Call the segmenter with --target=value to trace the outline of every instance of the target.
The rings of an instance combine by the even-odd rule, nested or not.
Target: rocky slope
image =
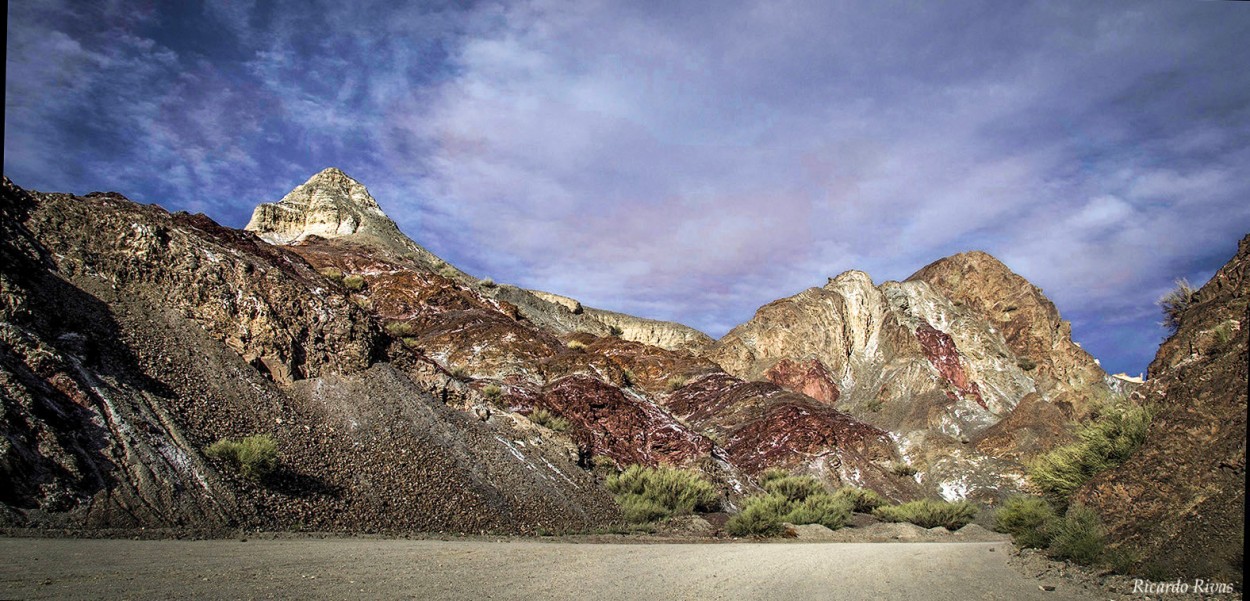
[[[965,253],[934,262],[904,282],[886,282],[878,286],[864,272],[850,271],[829,280],[827,284],[766,305],[748,322],[735,328],[709,349],[707,356],[731,373],[747,380],[765,380],[813,397],[891,433],[923,488],[946,497],[991,500],[1021,489],[1024,459],[1071,439],[1071,423],[1083,417],[1089,406],[1118,394],[1094,360],[1070,340],[1068,326],[1036,288],[985,253]]]
[[[615,516],[613,502],[560,444],[550,444],[524,420],[482,417],[471,412],[479,396],[429,360],[412,356],[340,287],[311,268],[301,257],[245,233],[220,227],[203,216],[175,215],[113,195],[27,194],[6,180],[3,195],[3,269],[0,274],[0,378],[3,407],[0,462],[1,520],[8,525],[218,530],[232,527],[364,531],[437,530],[518,532],[589,527]],[[204,446],[224,436],[271,434],[280,449],[282,469],[264,485],[245,480],[203,454]]]
[[[1177,331],[1163,343],[1149,369],[1149,378],[1133,397],[1158,409],[1141,449],[1123,465],[1095,477],[1076,496],[1076,500],[1096,508],[1109,527],[1111,536],[1126,548],[1141,554],[1140,562],[1170,575],[1219,581],[1242,580],[1245,526],[1247,390],[1250,385],[1250,327],[1250,235],[1240,241],[1236,255],[1196,293],[1182,315]]]

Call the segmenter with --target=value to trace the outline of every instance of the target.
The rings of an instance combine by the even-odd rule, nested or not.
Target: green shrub
[[[962,501],[953,503],[934,499],[924,499],[893,506],[882,506],[873,511],[875,515],[884,520],[894,522],[909,522],[925,528],[931,528],[940,526],[952,531],[957,530],[970,522],[977,512],[976,506],[972,502]]]
[[[1067,560],[1084,565],[1094,564],[1102,557],[1105,549],[1105,528],[1096,512],[1081,505],[1073,505],[1063,519],[1055,521],[1054,532],[1048,553],[1056,559]]]
[[[672,514],[670,510],[654,500],[640,494],[625,494],[617,497],[617,501],[621,508],[622,513],[626,521],[637,524],[643,524],[667,517]]]
[[[1047,498],[1061,508],[1066,507],[1069,498],[1081,486],[1100,472],[1118,466],[1128,459],[1144,441],[1151,417],[1151,411],[1143,407],[1132,405],[1103,411],[1098,418],[1082,427],[1078,433],[1079,442],[1057,448],[1037,458],[1029,467],[1029,477],[1033,484],[1039,488]]]
[[[487,398],[493,400],[498,399],[502,394],[502,389],[499,385],[491,384],[484,387],[481,392]]]
[[[821,524],[833,530],[839,529],[845,525],[851,514],[852,506],[850,502],[825,493],[817,493],[809,496],[798,502],[792,502],[790,511],[784,516],[783,521],[798,525],[805,524]]]
[[[319,270],[320,274],[330,280],[337,283],[341,283],[344,277],[343,271],[333,267],[327,267]]]
[[[781,495],[791,501],[801,501],[811,496],[826,492],[824,486],[815,478],[811,476],[788,476],[763,480],[762,488],[769,493]]]
[[[688,382],[688,377],[683,375],[678,375],[669,379],[667,383],[667,389],[670,391],[675,391],[685,386]]]
[[[536,409],[528,416],[531,422],[557,432],[567,432],[571,425],[567,419],[558,416],[545,409]]]
[[[413,337],[416,333],[416,329],[414,325],[408,322],[400,321],[397,321],[386,324],[385,329],[387,333],[394,337],[400,338],[407,337]]]
[[[482,287],[487,288],[492,288],[496,287],[496,284],[492,278],[488,277],[482,279],[479,283]]]
[[[743,510],[729,519],[725,526],[727,532],[734,536],[778,536],[784,532],[783,517],[791,511],[790,503],[785,497],[778,495],[763,495],[750,498],[746,500]]]
[[[778,468],[768,468],[757,476],[757,480],[760,486],[763,487],[773,480],[790,477],[790,473],[784,469]]]
[[[844,487],[835,491],[833,496],[838,499],[846,500],[851,507],[853,511],[861,513],[869,513],[877,508],[887,504],[887,500],[874,491],[853,487]]]
[[[1041,498],[1024,496],[1008,498],[995,513],[995,529],[1012,535],[1015,542],[1018,546],[1026,548],[1046,548],[1051,542],[1057,516],[1051,504]]]
[[[687,514],[696,511],[715,511],[719,506],[719,495],[715,487],[700,472],[663,466],[652,468],[633,464],[620,473],[608,477],[604,485],[616,498],[628,520],[636,522],[643,516],[653,515],[647,521],[671,515]],[[663,509],[663,515],[655,515],[652,507]]]
[[[581,350],[586,348],[586,344],[578,340],[569,340],[566,345],[568,349],[573,350]]]
[[[609,335],[613,337],[621,337],[623,334],[623,329],[617,326],[613,325],[609,327]]]
[[[901,462],[893,462],[891,465],[891,471],[894,475],[902,477],[912,477],[919,471],[913,466],[908,463],[899,461]]]
[[[343,277],[342,283],[346,289],[353,291],[359,291],[363,289],[365,284],[365,280],[361,275],[353,274]]]
[[[226,462],[238,470],[241,475],[253,480],[261,480],[268,476],[277,467],[278,459],[277,445],[269,435],[253,435],[240,440],[230,439],[221,439],[205,448],[205,453],[208,457]]]

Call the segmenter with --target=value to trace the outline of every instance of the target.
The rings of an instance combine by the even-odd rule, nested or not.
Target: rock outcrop
[[[926,488],[949,498],[973,497],[988,500],[1019,490],[1023,480],[1023,460],[1071,438],[1071,425],[1093,403],[1116,395],[1093,359],[1072,343],[1052,304],[1031,285],[985,253],[968,253],[935,262],[905,282],[886,282],[877,287],[866,273],[849,270],[820,287],[763,306],[750,321],[735,328],[708,350],[707,356],[733,374],[746,380],[766,380],[833,404],[837,408],[890,433]],[[1013,418],[1016,408],[1027,399],[1026,409]]]
[[[1149,379],[1132,395],[1137,401],[1157,408],[1145,440],[1134,456],[1120,466],[1097,476],[1075,494],[1075,500],[1095,508],[1108,526],[1112,539],[1140,557],[1141,564],[1172,576],[1227,582],[1243,578],[1246,475],[1247,390],[1250,382],[1250,235],[1241,240],[1236,255],[1197,291],[1181,315],[1177,331],[1163,343],[1149,369]]]

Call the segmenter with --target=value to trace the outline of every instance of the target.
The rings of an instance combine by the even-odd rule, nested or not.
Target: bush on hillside
[[[853,487],[844,487],[836,490],[833,496],[848,503],[854,512],[865,513],[869,513],[877,508],[887,504],[887,500],[874,491]]]
[[[1098,418],[1082,427],[1078,433],[1079,442],[1055,449],[1037,458],[1029,468],[1029,480],[1043,492],[1045,497],[1060,508],[1066,507],[1070,496],[1079,488],[1098,473],[1122,464],[1138,449],[1145,438],[1152,414],[1149,409],[1134,405],[1105,410]]]
[[[204,453],[211,458],[226,462],[237,470],[244,477],[254,480],[261,480],[271,474],[277,466],[278,460],[277,445],[269,435],[253,435],[240,440],[232,439],[221,439],[208,446]]]
[[[346,289],[353,291],[359,291],[363,289],[365,285],[365,280],[362,275],[355,274],[343,276],[342,283]]]
[[[995,529],[1000,532],[1011,534],[1016,545],[1026,548],[1045,548],[1050,544],[1056,521],[1058,517],[1050,503],[1039,497],[1017,496],[1006,500],[995,513]]]
[[[1175,333],[1179,327],[1181,316],[1193,301],[1196,291],[1185,278],[1175,280],[1175,287],[1161,298],[1158,302],[1164,317],[1162,324],[1170,333]]]
[[[790,501],[780,495],[762,495],[747,499],[742,510],[727,521],[725,527],[727,532],[733,536],[756,536],[763,537],[780,535],[784,532],[783,517],[790,512]]]
[[[819,480],[811,476],[788,476],[762,479],[761,487],[769,493],[781,495],[791,501],[801,501],[815,495],[827,493],[825,489]]]
[[[608,477],[604,485],[616,498],[628,520],[639,523],[665,517],[699,511],[703,512],[714,511],[719,507],[719,495],[714,485],[700,472],[662,466],[653,468],[633,464],[619,474]]]
[[[565,418],[559,416],[545,409],[536,409],[529,414],[528,418],[535,424],[557,432],[566,432],[571,427],[571,423]]]
[[[874,515],[884,520],[894,522],[909,522],[925,528],[942,527],[952,531],[957,530],[968,524],[977,513],[977,508],[973,503],[966,501],[953,502],[931,499],[924,499],[892,506],[882,506],[874,510]]]
[[[1097,562],[1103,557],[1106,546],[1105,540],[1106,532],[1099,516],[1095,511],[1080,505],[1073,505],[1062,520],[1055,520],[1053,537],[1050,543],[1049,554],[1056,559],[1066,560],[1083,565],[1091,565]]]

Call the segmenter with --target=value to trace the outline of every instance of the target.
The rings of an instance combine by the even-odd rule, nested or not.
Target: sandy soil
[[[702,544],[605,544],[525,539],[448,541],[348,538],[277,538],[265,540],[103,540],[0,538],[0,599],[332,598],[337,599],[521,599],[536,598],[613,600],[618,599],[870,599],[906,598],[934,600],[1017,599],[1073,600],[1094,598],[1060,580],[1053,583],[1030,578],[1008,565],[1009,543],[815,543],[797,542]],[[1039,584],[1056,584],[1056,591],[1042,591]]]

